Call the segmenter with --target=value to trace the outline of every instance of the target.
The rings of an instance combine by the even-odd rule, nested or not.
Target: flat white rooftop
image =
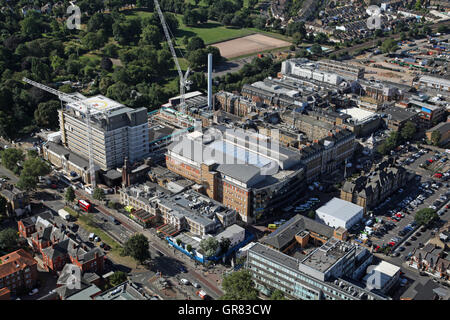
[[[395,275],[400,269],[401,268],[397,266],[392,264],[385,261],[383,261],[375,267],[375,271],[376,270],[391,277],[395,276]]]
[[[366,119],[374,115],[374,112],[368,111],[360,108],[354,107],[353,108],[343,109],[338,109],[338,113],[339,112],[343,114],[347,114],[351,116],[354,119],[358,121],[361,121]]]
[[[360,212],[363,208],[363,207],[341,199],[334,197],[334,198],[316,210],[318,212],[316,213],[325,214],[345,221],[349,220]]]
[[[91,107],[91,114],[94,114],[102,112],[109,111],[120,108],[125,107],[124,105],[120,103],[110,99],[102,95],[96,95],[98,96],[91,97],[79,102],[69,103],[68,107],[75,109],[83,113],[86,113],[86,104]]]

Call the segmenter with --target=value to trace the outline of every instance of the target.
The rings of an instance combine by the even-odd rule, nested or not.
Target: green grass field
[[[241,29],[226,27],[217,22],[210,21],[197,27],[189,27],[183,24],[181,15],[177,15],[177,18],[180,24],[180,26],[175,35],[177,43],[181,46],[181,39],[185,36],[191,37],[196,36],[200,37],[207,44],[211,44],[231,39],[245,36],[254,33],[254,31],[245,28]]]
[[[199,36],[206,44],[210,44],[244,36],[251,34],[256,32],[253,30],[245,29],[241,29],[226,27],[219,23],[211,21],[205,24],[201,25],[197,27],[189,27],[185,25],[182,21],[182,15],[176,15],[179,22],[179,28],[175,34],[176,40],[175,40],[178,46],[183,47],[182,40],[184,36],[192,37],[195,36]],[[128,18],[137,17],[143,18],[152,14],[151,12],[139,11],[133,11],[126,13]]]

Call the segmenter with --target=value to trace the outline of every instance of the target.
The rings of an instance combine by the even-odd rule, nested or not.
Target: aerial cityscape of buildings
[[[276,72],[254,75],[242,57],[233,57],[241,72],[250,74],[237,81],[236,87],[222,85],[223,79],[232,78],[231,72],[214,77],[219,68],[212,63],[214,52],[203,52],[204,64],[192,68],[203,85],[186,80],[192,69],[182,72],[169,34],[159,3],[155,0],[154,17],[163,24],[145,32],[161,32],[160,43],[167,36],[167,56],[159,53],[153,58],[176,61],[166,72],[178,71],[180,94],[161,102],[137,91],[157,92],[158,75],[151,75],[152,86],[135,85],[131,94],[121,96],[119,86],[103,90],[78,90],[75,85],[51,85],[33,75],[38,66],[26,67],[23,62],[22,87],[28,87],[38,102],[38,92],[60,100],[51,111],[54,127],[35,121],[32,131],[10,140],[4,128],[0,127],[0,300],[216,300],[222,297],[235,300],[396,300],[450,300],[450,188],[450,68],[450,6],[448,1],[418,1],[426,9],[420,10],[414,1],[306,1],[298,8],[288,1],[257,1],[260,17],[267,17],[266,27],[279,23],[284,39],[292,42],[296,35],[288,34],[289,26],[301,22],[308,37],[325,35],[322,52],[297,54],[296,46],[276,60],[273,52],[255,48],[251,61],[270,61]],[[127,48],[113,59],[114,67],[122,65],[137,77],[148,77],[137,73],[142,66],[124,64],[134,55],[144,54]],[[392,32],[400,25],[413,28],[418,23],[431,30],[421,38],[401,37]],[[20,9],[23,16],[49,13],[64,4],[51,2],[42,7],[26,6]],[[380,7],[381,35],[368,27],[369,3]],[[232,297],[223,284],[225,280],[249,282],[251,290]],[[108,81],[124,84],[117,74],[102,81],[99,73],[91,81],[100,87]],[[9,100],[0,96],[0,120],[9,119],[3,104]],[[338,46],[358,38],[363,42]],[[142,39],[138,47],[152,47]],[[34,114],[39,119],[41,109],[42,101]],[[391,39],[393,48],[385,49]]]

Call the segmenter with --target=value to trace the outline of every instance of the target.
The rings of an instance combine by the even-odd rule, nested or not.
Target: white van
[[[95,236],[95,234],[94,233],[90,233],[89,236],[89,240],[92,241],[94,240]]]
[[[189,285],[190,281],[189,283],[189,280],[182,278],[180,281],[181,283],[185,285]]]

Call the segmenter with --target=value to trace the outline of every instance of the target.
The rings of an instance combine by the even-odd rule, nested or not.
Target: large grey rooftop
[[[252,253],[253,252],[260,254],[277,262],[284,266],[292,269],[298,272],[299,260],[296,259],[276,250],[264,245],[260,244],[261,243],[257,243],[249,249]]]
[[[333,236],[334,229],[326,225],[311,219],[297,214],[281,226],[276,230],[267,236],[263,239],[263,243],[267,244],[279,250],[294,239],[295,235],[304,230],[311,231],[330,238]]]
[[[225,175],[243,182],[249,182],[253,178],[260,175],[261,172],[260,168],[256,167],[252,165],[242,164],[220,164],[214,169],[219,172]]]
[[[78,155],[67,149],[63,146],[59,144],[49,141],[45,143],[45,146],[47,146],[49,150],[56,154],[60,156],[64,156],[68,161],[83,169],[87,169],[89,167],[89,163],[88,160]]]
[[[227,208],[220,203],[201,194],[192,190],[188,190],[184,192],[170,197],[165,197],[159,200],[160,204],[172,210],[171,214],[177,215],[180,218],[185,218],[196,222],[206,227],[215,223],[215,218],[214,220],[215,213],[222,212],[232,212],[233,210]]]
[[[389,107],[385,109],[382,112],[387,114],[390,115],[391,119],[395,121],[404,121],[409,119],[416,115],[417,113],[413,111],[407,109],[403,109],[398,107],[392,106],[394,107]]]
[[[329,241],[309,254],[301,263],[312,268],[313,269],[323,273],[325,272],[339,260],[345,256],[353,247],[353,246],[340,240],[333,238],[332,237]]]

